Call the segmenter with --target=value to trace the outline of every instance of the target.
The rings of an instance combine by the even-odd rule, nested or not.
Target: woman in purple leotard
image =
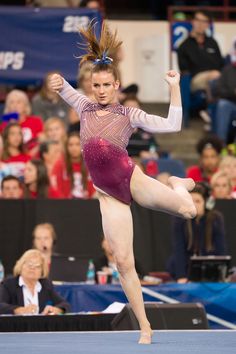
[[[170,88],[170,106],[167,118],[147,114],[141,110],[122,106],[118,103],[117,96],[119,86],[118,75],[115,63],[115,54],[121,43],[117,38],[116,33],[111,33],[105,23],[103,23],[100,40],[96,39],[91,25],[87,30],[80,31],[87,42],[87,54],[82,57],[81,64],[87,60],[92,60],[94,64],[91,74],[93,92],[97,103],[92,102],[87,98],[76,91],[58,74],[53,75],[50,82],[51,88],[59,93],[63,99],[75,109],[81,118],[81,143],[84,158],[95,186],[98,191],[104,233],[114,254],[115,259],[120,276],[120,281],[139,323],[141,331],[139,343],[144,344],[151,344],[152,331],[145,313],[140,283],[134,267],[133,244],[133,227],[130,203],[132,199],[141,205],[151,209],[165,211],[169,213],[187,218],[195,217],[196,210],[189,192],[194,186],[194,182],[190,179],[182,179],[175,177],[169,177],[169,187],[145,175],[133,162],[129,157],[126,150],[129,138],[136,127],[142,128],[149,132],[173,132],[181,130],[182,115],[181,100],[179,84],[179,74],[175,71],[168,71],[165,78]]]

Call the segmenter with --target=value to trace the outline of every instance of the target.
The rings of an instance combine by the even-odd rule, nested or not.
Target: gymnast
[[[112,250],[119,274],[122,287],[137,318],[141,330],[139,344],[150,344],[152,340],[152,329],[146,316],[140,282],[134,266],[133,241],[133,225],[130,204],[132,199],[142,206],[152,209],[164,211],[170,214],[192,219],[196,214],[196,210],[189,192],[194,188],[194,182],[191,178],[183,179],[172,176],[168,180],[170,187],[144,174],[139,167],[135,165],[126,150],[130,136],[137,127],[153,133],[175,132],[181,130],[182,116],[181,98],[179,84],[180,78],[179,73],[173,70],[167,72],[165,77],[170,89],[170,105],[167,118],[148,114],[140,109],[125,107],[118,103],[117,95],[119,88],[118,74],[116,64],[116,54],[122,43],[117,37],[117,32],[112,33],[107,24],[103,22],[100,39],[96,38],[93,24],[79,31],[85,41],[87,52],[81,58],[80,65],[92,60],[91,78],[92,88],[96,102],[90,100],[71,87],[65,79],[58,74],[51,75],[50,88],[58,93],[66,102],[76,110],[81,119],[81,144],[83,156],[98,194],[102,219],[104,234]]]

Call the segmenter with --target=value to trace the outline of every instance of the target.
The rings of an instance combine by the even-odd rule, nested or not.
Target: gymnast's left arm
[[[180,89],[179,83],[180,79],[179,73],[173,70],[167,72],[165,80],[169,84],[170,90],[170,105],[168,114],[167,118],[155,115],[148,114],[140,109],[130,108],[129,115],[130,121],[132,126],[141,128],[146,131],[153,133],[177,132],[181,130],[182,122],[182,109]]]

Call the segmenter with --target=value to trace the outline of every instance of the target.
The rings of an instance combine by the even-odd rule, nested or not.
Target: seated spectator
[[[52,186],[61,193],[63,198],[81,198],[86,199],[90,198],[95,197],[96,192],[93,186],[93,184],[83,160],[81,149],[79,133],[74,132],[69,135],[66,144],[65,158],[59,159],[55,164],[50,176]]]
[[[40,158],[44,163],[47,169],[47,172],[50,179],[51,174],[56,162],[62,157],[62,152],[59,143],[55,141],[51,140],[48,140],[40,144],[39,152]]]
[[[55,291],[52,283],[47,279],[48,273],[48,267],[44,258],[39,250],[27,250],[16,263],[13,271],[14,276],[3,281],[0,286],[0,314],[7,314],[24,315],[29,314],[34,315],[38,314],[47,315],[58,315],[69,311],[70,305]]]
[[[173,217],[173,227],[172,231],[173,241],[173,254],[168,263],[168,270],[174,279],[179,283],[186,283],[188,280],[188,270],[190,257],[194,255],[198,256],[215,255],[225,255],[226,250],[225,243],[225,237],[224,220],[223,216],[219,211],[206,209],[206,203],[209,196],[208,191],[202,184],[197,184],[191,192],[192,197],[197,210],[197,215],[194,219],[188,220],[177,217]]]
[[[51,261],[51,257],[53,253],[53,249],[55,245],[57,238],[55,230],[53,225],[49,223],[43,223],[41,224],[37,224],[34,229],[33,232],[33,248],[34,248],[41,252],[41,253],[45,259],[50,269]]]
[[[199,165],[190,166],[187,170],[187,177],[191,178],[197,182],[205,182],[209,183],[212,175],[216,172],[219,166],[220,160],[220,154],[223,147],[221,140],[217,137],[213,135],[210,135],[203,138],[198,142],[196,147],[197,151],[200,156]]]
[[[236,37],[233,42],[231,51],[230,56],[230,62],[222,71],[220,78],[216,82],[214,86],[215,95],[219,99],[217,103],[215,117],[216,130],[216,134],[226,143],[228,142],[228,136],[232,120],[236,118]]]
[[[226,173],[220,170],[217,172],[212,176],[210,185],[211,187],[211,194],[214,199],[232,199],[232,195],[233,191],[232,184],[230,179]]]
[[[23,136],[21,127],[18,123],[10,122],[6,127],[3,132],[3,144],[2,161],[8,165],[12,174],[17,177],[22,179],[24,174],[25,164],[32,158],[27,154],[26,154],[24,149],[23,142]]]
[[[49,140],[57,142],[59,144],[61,152],[64,153],[64,145],[67,137],[67,133],[65,124],[60,118],[56,117],[51,117],[45,122],[44,129],[44,140]]]
[[[209,14],[201,10],[197,10],[194,14],[192,22],[192,29],[188,37],[179,47],[177,52],[178,56],[178,62],[181,73],[187,73],[192,76],[191,85],[191,91],[194,92],[200,90],[208,91],[208,83],[212,80],[216,79],[220,76],[220,72],[224,63],[219,47],[215,39],[207,35],[206,32],[209,27],[211,20]]]
[[[232,196],[234,197],[232,198],[236,198],[236,157],[234,156],[224,156],[221,161],[219,166],[219,170],[223,172],[227,175],[230,180],[233,190]]]
[[[51,117],[58,117],[67,124],[67,118],[69,107],[65,101],[61,99],[61,97],[55,92],[51,90],[48,85],[48,81],[50,76],[59,72],[49,72],[45,77],[42,87],[39,93],[34,96],[32,100],[32,110],[33,114],[41,117],[45,121]]]
[[[21,199],[23,194],[22,184],[18,178],[12,175],[7,175],[9,176],[4,177],[1,182],[1,198],[4,199]]]
[[[30,103],[28,97],[24,91],[18,90],[13,90],[7,95],[4,109],[4,113],[8,115],[8,119],[12,120],[11,119],[11,113],[15,117],[17,117],[18,122],[22,128],[23,136],[23,140],[26,150],[31,154],[29,155],[34,156],[34,147],[37,146],[38,139],[43,130],[43,123],[41,118],[31,115],[31,108]],[[8,121],[3,121],[0,125],[0,131],[3,131],[7,125]]]
[[[26,163],[26,167],[24,173],[24,182],[25,186],[24,191],[24,197],[30,199],[35,199],[60,198],[61,194],[50,186],[49,179],[46,168],[44,164],[41,160],[32,160]]]
[[[193,108],[195,105],[195,112],[198,111],[199,115],[204,121],[204,130],[215,132],[215,127],[211,117],[213,108],[212,105],[212,86],[215,80],[219,78],[224,62],[218,45],[215,39],[211,36],[207,35],[206,31],[210,28],[211,20],[208,13],[199,9],[194,14],[192,22],[192,29],[187,39],[184,40],[180,45],[177,51],[178,58],[178,62],[181,73],[188,77],[183,78],[183,89],[188,91],[187,82],[190,82],[189,90],[195,94],[195,99],[193,102]],[[184,111],[188,111],[185,100]]]

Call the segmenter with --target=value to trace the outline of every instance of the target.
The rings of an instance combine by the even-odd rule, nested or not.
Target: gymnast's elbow
[[[182,125],[183,124],[179,124],[177,125],[173,125],[175,126],[170,125],[167,130],[169,133],[176,133],[181,131]]]

